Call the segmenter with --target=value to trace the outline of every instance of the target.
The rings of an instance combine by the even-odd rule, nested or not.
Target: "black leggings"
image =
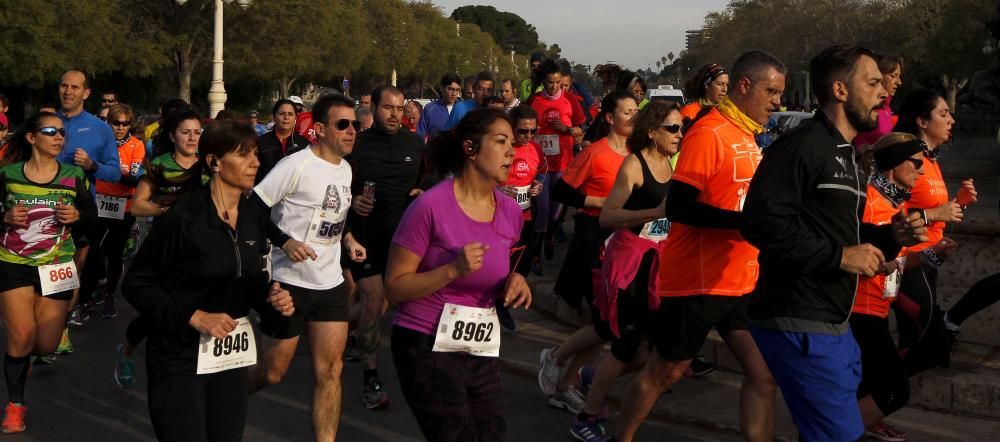
[[[399,326],[393,326],[391,344],[393,360],[399,377],[402,391],[426,439],[433,442],[482,442],[505,441],[507,430],[505,420],[497,358],[475,356],[459,352],[432,352],[434,337]]]
[[[181,442],[237,442],[242,440],[247,415],[248,399],[246,384],[248,373],[245,367],[211,374],[175,376],[157,379],[150,378],[148,389],[148,404],[151,419],[157,439],[162,442],[176,441]]]
[[[567,250],[565,260],[561,268],[553,291],[575,309],[580,310],[580,299],[585,299],[588,306],[592,306],[593,296],[593,273],[601,270],[601,251],[605,240],[611,234],[611,230],[601,228],[597,217],[579,212],[574,218],[574,230],[573,237]]]
[[[126,214],[124,220],[98,218],[85,265],[81,282],[80,297],[81,302],[93,300],[98,294],[93,293],[100,278],[107,275],[107,282],[104,294],[109,295],[115,293],[119,281],[123,272],[123,255],[129,234],[135,222],[135,218]],[[108,262],[105,268],[105,258]]]
[[[966,293],[948,312],[948,319],[956,325],[960,325],[967,319],[974,314],[991,306],[1000,299],[1000,272],[986,277],[975,283]]]
[[[142,316],[139,316],[128,323],[126,330],[126,340],[132,347],[136,347],[141,344],[144,339],[148,336],[149,332],[147,322]]]
[[[889,330],[889,322],[887,318],[855,313],[850,318],[851,331],[861,351],[862,377],[857,394],[858,400],[870,394],[881,412],[887,416],[906,405],[910,397],[909,377]]]

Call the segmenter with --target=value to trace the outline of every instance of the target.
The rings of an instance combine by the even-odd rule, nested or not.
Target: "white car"
[[[662,100],[666,100],[675,102],[682,107],[685,103],[685,98],[682,90],[678,89],[674,89],[672,85],[661,85],[654,89],[648,89],[646,93],[646,99],[651,101]]]

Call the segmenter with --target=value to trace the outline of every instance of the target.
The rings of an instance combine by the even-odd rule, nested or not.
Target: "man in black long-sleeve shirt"
[[[878,227],[861,223],[865,202],[867,180],[857,163],[859,156],[849,142],[857,133],[875,128],[877,114],[886,93],[881,84],[881,74],[871,52],[860,47],[836,46],[819,53],[810,64],[812,87],[821,105],[815,117],[780,138],[768,148],[752,182],[744,208],[742,232],[747,241],[760,249],[760,275],[749,312],[751,333],[783,393],[803,440],[854,441],[865,435],[856,395],[861,374],[860,351],[847,325],[859,275],[873,276],[884,265],[885,257],[895,257],[901,247],[896,242],[911,242],[925,230],[918,214],[912,213],[909,222],[898,217],[891,226]]]

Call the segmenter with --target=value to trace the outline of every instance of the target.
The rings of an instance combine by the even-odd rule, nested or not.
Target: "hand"
[[[295,310],[293,300],[289,291],[282,288],[278,282],[274,282],[270,290],[269,296],[267,300],[276,311],[280,312],[283,316],[288,317],[292,316]]]
[[[480,242],[474,242],[464,246],[459,254],[452,263],[452,265],[458,273],[458,277],[463,277],[482,268],[484,254],[489,250],[489,246],[485,245]]]
[[[55,207],[55,216],[58,222],[65,225],[74,223],[79,220],[80,216],[79,211],[73,206],[59,203]]]
[[[318,256],[312,248],[303,243],[293,239],[290,239],[282,245],[282,249],[290,260],[296,263],[301,262],[308,258],[312,259],[314,262]]]
[[[588,196],[587,199],[590,199],[591,205],[586,207],[591,208],[603,208],[603,206],[606,201],[606,197],[605,197]]]
[[[358,195],[353,198],[352,205],[352,209],[359,215],[367,217],[371,212],[374,206],[374,199],[371,199],[363,195]]]
[[[367,258],[366,248],[357,241],[350,234],[345,237],[345,246],[351,260],[355,262],[364,262]]]
[[[537,197],[543,190],[543,183],[537,180],[533,180],[531,186],[528,191],[529,197]]]
[[[844,247],[841,258],[840,269],[851,274],[862,274],[869,277],[873,276],[878,272],[880,268],[884,268],[885,260],[882,251],[870,244],[867,243],[854,246]]]
[[[504,306],[514,308],[523,306],[526,311],[529,308],[532,301],[532,295],[531,290],[524,276],[513,271],[509,276],[506,282],[504,292]]]
[[[552,128],[556,130],[562,134],[565,134],[567,131],[567,126],[564,125],[561,120],[552,120],[548,123]]]
[[[200,310],[196,310],[189,320],[189,324],[199,332],[210,335],[218,339],[223,339],[236,328],[237,322],[225,313],[207,313]]]
[[[973,183],[973,179],[971,178],[962,181],[962,185],[957,194],[955,200],[956,203],[963,207],[978,201],[978,194]]]
[[[3,222],[9,226],[23,228],[27,228],[29,224],[28,219],[28,207],[19,204],[6,211],[3,218]]]
[[[408,195],[412,198],[414,198],[420,195],[424,192],[423,190],[418,188],[413,188],[415,189],[411,189]]]
[[[926,211],[929,222],[961,222],[963,217],[962,205],[954,201],[951,201],[931,209],[927,209]]]
[[[516,191],[514,187],[515,186],[504,185],[506,186],[499,186],[498,189],[500,191],[504,194],[512,198],[516,198]]]
[[[94,164],[88,153],[82,148],[77,147],[75,150],[73,159],[75,164],[79,166],[85,170],[85,171],[89,171],[93,168]]]
[[[905,218],[901,211],[892,217],[892,234],[894,239],[899,245],[906,246],[910,246],[929,241],[927,234],[927,227],[919,211],[911,211]]]
[[[931,249],[939,256],[943,258],[947,257],[951,254],[956,250],[958,246],[956,242],[949,238],[945,237],[937,243],[931,246]]]

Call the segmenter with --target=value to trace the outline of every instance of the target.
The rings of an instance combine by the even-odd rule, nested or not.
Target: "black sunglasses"
[[[48,136],[55,136],[57,133],[62,136],[66,136],[66,132],[65,128],[47,127],[42,128],[38,129],[37,133]]]
[[[518,132],[521,135],[534,135],[537,133],[538,129],[520,129],[519,127]]]
[[[906,160],[912,163],[914,167],[916,170],[920,170],[922,168],[923,164],[923,160],[919,159],[911,158],[907,158]]]
[[[131,120],[128,120],[124,121],[116,121],[110,122],[111,126],[124,127],[131,126],[132,122]]]
[[[664,129],[668,132],[672,134],[675,134],[679,132],[681,128],[681,124],[670,124],[666,125],[662,125],[659,127]]]
[[[347,130],[348,126],[352,126],[355,131],[360,131],[361,127],[361,123],[357,120],[340,119],[335,122],[336,129],[342,131]]]

